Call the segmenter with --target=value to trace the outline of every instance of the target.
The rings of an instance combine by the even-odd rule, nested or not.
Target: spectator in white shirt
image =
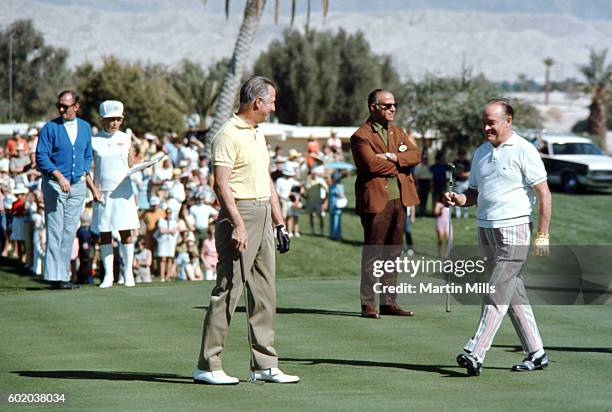
[[[215,217],[218,215],[218,211],[210,205],[204,202],[205,198],[204,194],[199,194],[196,199],[196,203],[189,208],[189,213],[193,218],[195,222],[195,233],[198,251],[202,252],[203,243],[207,236],[211,217]]]

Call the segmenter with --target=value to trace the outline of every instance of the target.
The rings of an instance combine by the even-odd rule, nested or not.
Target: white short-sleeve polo
[[[517,225],[531,222],[531,213],[536,202],[536,198],[533,187],[547,179],[547,174],[540,156],[536,148],[529,142],[513,132],[512,136],[504,143],[495,148],[489,141],[481,145],[476,151],[473,157],[469,179],[469,187],[478,190],[477,209],[477,226],[487,228],[497,228]]]

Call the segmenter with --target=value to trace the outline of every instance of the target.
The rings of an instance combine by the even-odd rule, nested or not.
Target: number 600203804
[[[9,403],[61,403],[65,402],[65,394],[37,393],[18,393],[14,394],[10,394],[7,399]]]

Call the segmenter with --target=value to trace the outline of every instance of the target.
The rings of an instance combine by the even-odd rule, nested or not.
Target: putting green
[[[476,306],[454,306],[452,314],[445,313],[443,304],[412,307],[418,313],[415,318],[386,317],[375,321],[357,317],[357,279],[315,280],[278,280],[277,347],[282,369],[301,376],[302,382],[296,385],[252,385],[245,382],[249,363],[244,311],[240,306],[231,326],[223,359],[225,371],[244,380],[236,387],[213,387],[191,384],[191,373],[198,355],[203,312],[212,284],[183,283],[103,290],[89,287],[79,291],[38,291],[4,294],[0,320],[2,339],[0,386],[4,396],[13,393],[63,393],[67,399],[61,408],[76,410],[157,410],[220,409],[362,410],[370,409],[469,410],[479,407],[489,410],[608,409],[612,399],[609,389],[609,372],[612,361],[612,309],[608,306],[537,306],[535,311],[551,362],[548,370],[525,374],[511,373],[509,367],[523,358],[510,322],[504,323],[487,358],[482,377],[469,378],[455,363],[455,357],[476,326],[479,310]]]

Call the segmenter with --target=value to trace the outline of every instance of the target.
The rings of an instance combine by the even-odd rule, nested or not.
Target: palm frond
[[[261,16],[265,7],[265,0],[256,0],[257,4],[256,5],[258,14]]]
[[[290,21],[290,27],[292,27],[294,22],[296,9],[296,0],[292,0],[291,18]]]
[[[275,0],[274,19],[274,23],[277,24],[278,24],[279,17],[280,11],[280,0]]]
[[[323,12],[323,14],[324,20],[326,16],[327,17],[329,10],[329,0],[322,0]]]
[[[310,20],[311,10],[311,0],[307,0],[307,18],[306,22],[305,31],[307,34],[309,31]]]

